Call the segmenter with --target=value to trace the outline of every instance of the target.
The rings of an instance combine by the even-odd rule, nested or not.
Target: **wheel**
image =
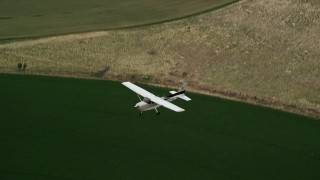
[[[160,114],[160,112],[157,112],[158,117]]]
[[[142,114],[142,112],[140,112],[139,115],[140,117]]]

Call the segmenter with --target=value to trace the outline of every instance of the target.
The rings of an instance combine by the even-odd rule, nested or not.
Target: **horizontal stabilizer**
[[[177,97],[186,101],[190,101],[191,99],[185,95],[183,94],[178,95]],[[168,91],[172,94],[178,93],[175,91]]]

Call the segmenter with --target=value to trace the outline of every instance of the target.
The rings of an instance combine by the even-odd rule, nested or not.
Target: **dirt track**
[[[62,35],[55,36],[43,38],[31,40],[28,40],[19,42],[15,42],[4,44],[0,44],[0,50],[3,49],[10,48],[10,49],[27,47],[29,46],[33,46],[41,44],[44,44],[52,42],[63,41],[73,41],[82,40],[86,39],[99,37],[104,36],[108,34],[108,31],[96,31],[98,32],[79,33],[74,34]]]

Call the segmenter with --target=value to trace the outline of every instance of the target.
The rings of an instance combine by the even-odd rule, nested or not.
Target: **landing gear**
[[[140,111],[139,116],[143,115],[142,114],[142,111]]]
[[[159,117],[160,113],[155,107],[155,109],[156,113]]]

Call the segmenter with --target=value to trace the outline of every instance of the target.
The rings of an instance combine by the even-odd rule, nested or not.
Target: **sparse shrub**
[[[96,72],[92,73],[91,76],[98,78],[102,78],[105,74],[110,68],[110,66],[106,66],[100,69]]]
[[[17,66],[19,70],[22,68],[22,63],[18,63]]]
[[[145,80],[150,80],[150,76],[146,75],[145,75],[141,78]]]
[[[183,72],[182,75],[183,77],[187,77],[188,75],[188,73],[187,72]]]
[[[154,56],[158,54],[156,50],[154,49],[152,49],[148,51],[148,54]]]

